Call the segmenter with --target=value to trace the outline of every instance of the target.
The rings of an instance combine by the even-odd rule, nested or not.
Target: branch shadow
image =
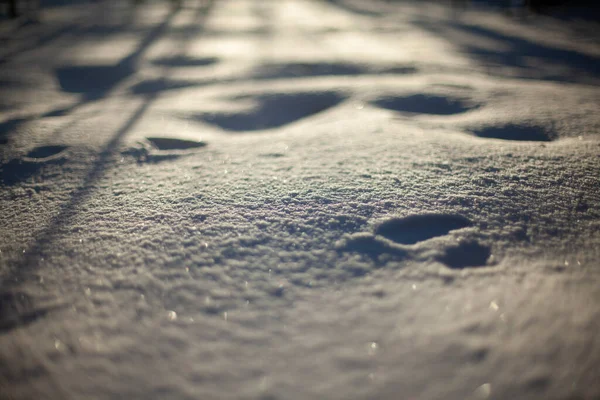
[[[95,65],[83,66],[69,65],[57,68],[55,74],[61,88],[64,92],[81,94],[79,100],[66,107],[62,106],[51,110],[41,115],[35,115],[21,116],[3,121],[0,125],[0,145],[8,143],[11,134],[22,125],[35,120],[40,117],[56,117],[66,115],[91,102],[101,99],[120,82],[136,73],[136,61],[157,38],[163,35],[166,28],[170,23],[177,10],[171,10],[171,12],[161,24],[151,31],[136,48],[136,50],[115,65]],[[120,24],[105,28],[99,27],[93,24],[84,28],[79,23],[70,23],[60,28],[48,35],[41,35],[38,40],[4,55],[0,56],[0,65],[21,53],[35,50],[69,34],[77,34],[79,38],[87,36],[90,32],[93,36],[100,32],[105,35],[117,32],[132,22],[133,14],[130,9],[125,19]],[[62,131],[73,122],[61,127],[56,131]]]
[[[24,253],[20,262],[16,263],[0,281],[0,294],[9,292],[17,286],[32,279],[32,272],[39,268],[44,252],[51,247],[58,233],[68,226],[77,215],[79,207],[91,196],[97,183],[111,166],[119,145],[123,138],[143,116],[158,97],[158,92],[147,95],[142,103],[120,128],[113,134],[111,138],[94,160],[92,165],[78,187],[72,193],[69,200],[62,205],[58,213],[36,237],[34,242]],[[164,21],[144,39],[132,54],[122,60],[112,72],[119,74],[120,67],[129,66],[156,40],[163,34],[179,10],[174,8],[166,17]],[[16,304],[4,304],[0,309],[0,323],[1,331],[9,331],[31,322],[38,318],[28,318],[28,314],[20,314],[21,307]],[[107,85],[97,92],[90,87],[84,87],[82,103],[108,94],[110,89],[123,77],[119,75],[113,80],[107,80]],[[213,7],[216,0],[211,0],[203,3],[198,9],[193,22],[198,26],[196,32],[201,33],[205,19]],[[18,299],[14,296],[4,296],[4,300]],[[45,312],[38,317],[46,316]]]
[[[553,47],[549,45],[535,42],[529,39],[512,34],[504,33],[496,31],[491,28],[457,20],[447,21],[436,21],[424,19],[412,21],[416,26],[447,40],[461,51],[485,66],[492,75],[515,78],[577,83],[597,84],[600,78],[598,66],[600,59],[575,50]],[[477,45],[478,39],[491,40],[498,44],[494,47]]]
[[[266,63],[260,65],[246,75],[217,80],[219,84],[249,81],[263,81],[282,79],[291,79],[333,76],[353,76],[390,74],[399,75],[412,74],[418,71],[415,67],[406,65],[382,66],[371,66],[355,63],[329,62],[295,62],[291,63]],[[160,78],[143,80],[130,87],[130,93],[134,95],[142,95],[159,91],[171,91],[183,89],[196,88],[215,84],[215,79],[199,79],[193,80]]]
[[[325,0],[329,3],[337,7],[349,12],[356,14],[365,15],[375,17],[379,17],[385,15],[385,12],[380,11],[369,10],[362,7],[359,7],[352,3],[345,0]]]
[[[77,24],[69,24],[59,28],[49,34],[40,36],[37,40],[32,43],[27,44],[20,47],[14,50],[0,56],[0,65],[7,62],[14,57],[18,55],[26,52],[35,50],[61,38],[71,33],[75,33],[77,30]]]

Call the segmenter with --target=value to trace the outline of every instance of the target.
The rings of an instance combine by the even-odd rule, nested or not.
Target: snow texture
[[[600,266],[600,114],[598,25],[595,21],[560,19],[550,14],[509,17],[480,2],[461,13],[435,2],[335,0],[185,0],[181,5],[149,0],[137,6],[124,1],[47,1],[36,22],[0,20],[0,399],[600,399]]]

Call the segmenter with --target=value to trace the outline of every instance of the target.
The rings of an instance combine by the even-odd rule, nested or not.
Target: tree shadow
[[[134,95],[140,95],[144,96],[150,93],[156,93],[202,86],[214,83],[214,80],[189,80],[165,78],[148,79],[137,83],[129,88],[130,93]]]
[[[251,106],[247,111],[237,112],[210,113],[197,115],[192,118],[220,127],[224,130],[231,132],[239,132],[265,130],[281,127],[324,111],[342,102],[346,97],[340,93],[324,91],[325,92],[295,93],[281,93],[253,96],[248,95],[236,97],[233,101],[250,102]]]
[[[90,168],[78,186],[72,193],[69,200],[64,203],[57,214],[35,238],[35,242],[25,251],[20,261],[9,270],[0,283],[0,293],[9,292],[10,288],[21,284],[32,279],[35,271],[43,260],[42,256],[53,244],[56,235],[72,222],[76,216],[81,205],[90,198],[98,181],[112,165],[119,145],[123,138],[143,116],[158,97],[158,92],[145,97],[142,103],[120,128],[115,132],[99,154],[95,158]],[[9,331],[27,323],[31,319],[21,313],[19,304],[5,304],[0,309],[0,325],[3,331]],[[148,46],[163,34],[178,10],[174,9],[157,28],[152,31],[141,43],[133,53],[118,64],[120,66],[127,66],[134,62]],[[91,87],[82,86],[83,94],[82,102],[107,95],[110,89],[123,77],[119,75],[113,80],[108,80],[106,85],[99,90],[95,90]],[[213,7],[215,0],[210,0],[199,7],[193,23],[197,25],[197,33],[202,31],[205,19]],[[16,296],[3,298],[3,300],[16,302]],[[112,72],[120,73],[118,66]]]
[[[156,59],[151,62],[157,66],[170,67],[175,67],[179,68],[186,67],[199,67],[212,65],[218,62],[220,60],[216,57],[204,57],[200,58],[183,56],[177,56],[173,57],[165,57]]]
[[[137,72],[137,64],[141,57],[146,51],[158,38],[162,36],[179,9],[173,9],[161,24],[150,32],[142,41],[133,52],[115,64],[111,65],[67,65],[56,69],[55,73],[60,86],[63,91],[71,93],[81,93],[82,97],[81,102],[85,102],[103,97],[117,85]]]
[[[261,80],[306,77],[333,76],[353,76],[373,74],[407,74],[416,72],[415,67],[405,66],[384,66],[380,67],[364,64],[345,62],[297,62],[293,63],[277,63],[263,64],[252,73],[252,79]]]
[[[4,144],[8,143],[10,134],[22,124],[29,120],[26,118],[14,118],[1,123],[0,124],[0,144]]]
[[[41,35],[32,43],[27,44],[20,47],[7,53],[0,55],[0,65],[7,62],[16,56],[22,53],[35,50],[40,48],[71,33],[74,33],[77,29],[77,25],[73,23],[59,28],[45,35]]]
[[[4,42],[7,43],[16,35],[21,31],[28,29],[38,30],[37,32],[29,31],[25,33],[29,36],[36,36],[35,40],[24,44],[3,54],[0,51],[0,64],[8,62],[15,57],[26,52],[37,50],[69,35],[76,35],[79,39],[88,38],[100,37],[104,39],[113,34],[120,33],[126,26],[130,32],[136,15],[136,8],[128,7],[119,10],[118,14],[119,22],[114,24],[108,25],[95,24],[91,21],[97,21],[98,15],[102,14],[100,7],[104,7],[101,1],[90,1],[86,6],[86,12],[78,18],[67,23],[56,27],[47,29],[52,26],[43,22],[44,21],[34,23],[26,19],[17,24],[11,29],[5,30],[0,36],[0,43]],[[65,1],[65,5],[72,5],[72,1]],[[41,8],[51,5],[42,5]],[[54,4],[51,6],[55,7],[58,5]]]
[[[488,73],[505,77],[579,83],[597,84],[600,77],[598,67],[600,59],[574,50],[554,47],[512,34],[496,31],[491,28],[457,20],[449,21],[436,21],[422,19],[412,21],[415,25],[449,41],[463,52],[487,67]],[[481,46],[477,44],[481,38],[498,43],[494,48],[489,45]]]
[[[376,66],[355,63],[331,62],[294,62],[292,63],[270,63],[260,64],[246,75],[228,78],[220,79],[218,84],[241,82],[251,80],[255,81],[330,76],[350,76],[392,74],[399,75],[416,73],[418,71],[415,67],[406,65]],[[194,80],[157,78],[144,80],[130,87],[130,92],[135,95],[141,95],[161,91],[167,91],[206,86],[216,83],[214,79],[198,79]]]
[[[346,0],[325,0],[335,6],[351,13],[365,15],[375,17],[379,17],[385,15],[385,11],[380,11],[370,10],[363,7],[360,7],[353,3]]]
[[[82,96],[75,102],[67,106],[62,106],[51,110],[41,115],[20,116],[0,123],[0,144],[8,143],[10,134],[23,124],[34,121],[40,117],[55,117],[64,116],[91,102],[102,99],[120,82],[136,73],[136,64],[140,57],[157,38],[163,35],[177,12],[176,8],[167,15],[164,21],[148,33],[132,53],[114,65],[66,65],[55,70],[56,77],[62,90],[69,93],[78,93]],[[37,49],[67,34],[76,34],[80,37],[86,36],[86,31],[94,32],[100,28],[93,24],[83,28],[76,23],[70,23],[48,35],[43,35],[33,43],[13,51],[0,57],[0,64],[23,52]],[[124,27],[131,23],[131,12],[124,22],[101,31],[105,33],[110,32],[118,32]],[[66,126],[62,126],[57,131],[64,130]]]

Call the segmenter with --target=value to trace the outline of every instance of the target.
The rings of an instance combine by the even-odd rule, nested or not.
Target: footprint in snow
[[[45,166],[63,164],[67,159],[67,152],[68,146],[58,145],[48,145],[36,147],[20,158],[14,159],[1,166],[1,180],[6,185],[13,185],[23,181],[36,174]]]
[[[473,224],[466,218],[459,215],[451,214],[423,214],[421,215],[413,215],[402,218],[390,218],[377,225],[375,229],[375,234],[380,235],[397,243],[409,245],[436,237],[448,234],[450,231],[467,227]]]
[[[155,65],[165,67],[194,67],[194,68],[216,64],[220,60],[215,57],[210,57],[198,58],[183,56],[178,56],[174,57],[168,57],[158,58],[151,61]]]
[[[22,160],[33,162],[41,162],[54,160],[63,156],[65,151],[69,147],[61,145],[50,145],[44,146],[37,147],[31,150]]]
[[[397,96],[384,97],[377,99],[371,102],[376,106],[394,111],[406,113],[417,114],[449,115],[463,113],[479,107],[479,104],[465,97],[455,97],[443,96],[432,94],[414,94],[414,95],[395,97]],[[511,123],[502,125],[480,127],[468,129],[470,133],[481,138],[507,140],[512,141],[537,141],[546,142],[554,140],[559,136],[550,129],[541,126],[522,124]]]
[[[147,137],[146,139],[155,147],[159,150],[185,150],[198,148],[206,146],[206,142],[193,140],[183,139],[164,137]]]
[[[461,97],[451,97],[432,94],[415,94],[407,96],[396,96],[382,97],[371,102],[379,107],[394,111],[406,113],[420,114],[449,115],[463,113],[480,106],[471,100]]]
[[[446,249],[441,256],[438,257],[438,260],[453,269],[461,269],[469,267],[474,267],[485,266],[488,262],[491,256],[491,249],[473,240],[466,241],[462,241],[457,245]]]
[[[136,159],[140,163],[157,163],[162,161],[173,160],[179,158],[184,155],[190,154],[188,150],[198,149],[206,146],[207,142],[187,139],[183,139],[168,137],[147,137],[145,142],[138,143],[138,146],[131,147],[121,152],[122,156],[130,156]]]
[[[402,247],[404,245],[412,245],[423,242],[436,237],[444,236],[455,230],[472,226],[472,221],[462,216],[454,214],[422,214],[408,216],[403,218],[395,217],[390,218],[378,224],[374,229],[374,233],[366,232],[357,233],[347,236],[336,244],[337,250],[363,253],[376,259],[384,254],[400,259],[404,259],[413,256],[419,259],[419,254],[423,250],[418,248],[414,249]],[[443,263],[450,268],[457,269],[471,267],[479,267],[487,265],[491,254],[490,248],[472,240],[467,240],[438,251],[435,260]]]
[[[340,93],[329,91],[322,92],[290,93],[279,93],[255,95],[245,95],[236,97],[231,100],[250,104],[246,111],[238,112],[222,112],[201,114],[194,118],[219,127],[224,130],[234,132],[254,131],[278,128],[327,110],[341,103],[347,97]]]
[[[369,66],[364,64],[333,62],[329,63],[325,62],[318,62],[314,63],[308,62],[299,62],[297,63],[286,63],[264,64],[259,66],[252,75],[253,79],[277,79],[306,77],[329,76],[352,76],[374,74],[408,74],[417,72],[416,68],[409,66]]]
[[[517,141],[537,141],[546,142],[555,140],[558,135],[550,130],[540,126],[531,125],[509,124],[504,125],[492,126],[478,128],[470,130],[473,135],[483,138]]]

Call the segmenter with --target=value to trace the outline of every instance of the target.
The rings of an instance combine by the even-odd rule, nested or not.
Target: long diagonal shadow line
[[[110,94],[114,87],[128,77],[135,73],[135,64],[143,54],[159,37],[163,35],[177,13],[180,9],[173,9],[160,24],[149,33],[136,48],[133,52],[121,60],[116,64],[104,69],[102,72],[104,76],[109,76],[108,82],[99,90],[95,90],[94,85],[97,85],[101,79],[92,79],[101,77],[85,76],[86,87],[79,99],[75,102],[65,107],[56,108],[40,116],[59,116],[69,114],[86,105],[100,100]],[[41,115],[28,115],[30,116],[16,118],[0,123],[0,137],[8,136],[7,132],[22,124],[33,121]],[[63,131],[67,128],[75,125],[76,121],[70,121],[54,130],[54,133]],[[66,69],[66,73],[77,73],[80,69],[77,67]]]
[[[570,49],[555,47],[512,34],[495,31],[491,28],[458,21],[435,21],[427,19],[419,19],[411,21],[414,25],[449,41],[448,29],[458,29],[477,38],[488,38],[504,45],[486,48],[476,46],[477,40],[453,40],[452,44],[460,47],[463,52],[479,62],[483,61],[501,66],[507,66],[540,73],[530,76],[523,73],[519,74],[519,78],[526,79],[537,79],[562,82],[593,83],[597,80],[598,62],[600,58]],[[568,68],[573,71],[569,74],[550,74],[552,67]],[[502,69],[495,72],[502,74]]]
[[[76,189],[67,203],[62,206],[57,216],[53,218],[43,231],[36,237],[35,242],[25,253],[20,262],[16,264],[0,282],[0,293],[11,285],[19,284],[31,277],[30,273],[39,267],[39,257],[52,243],[60,228],[68,225],[78,213],[78,209],[91,195],[96,184],[110,165],[111,159],[114,155],[122,139],[143,116],[159,96],[158,92],[147,96],[143,102],[113,136],[103,149],[82,181],[80,186]],[[0,325],[3,331],[10,330],[34,320],[38,317],[27,318],[29,314],[21,315],[17,304],[3,304],[0,308]],[[199,10],[194,23],[197,23],[206,18],[216,0],[210,0]],[[146,39],[140,47],[147,48],[151,43]],[[7,297],[7,301],[14,302],[19,300],[15,297]],[[204,28],[199,27],[198,33]],[[46,314],[41,312],[40,317]]]
[[[8,289],[12,286],[21,284],[31,278],[30,273],[39,267],[39,259],[44,250],[52,244],[54,237],[61,227],[66,225],[76,216],[78,207],[91,195],[94,185],[102,176],[106,166],[123,136],[128,132],[150,107],[153,99],[147,99],[115,134],[100,154],[78,188],[74,192],[68,202],[62,206],[58,215],[54,217],[44,230],[36,237],[35,242],[25,253],[20,262],[16,264],[0,282],[0,298],[2,302],[0,306],[0,333],[9,331],[20,326],[29,324],[49,313],[53,308],[41,308],[30,310],[23,310],[22,302],[30,302],[26,297],[13,295]]]
[[[552,63],[561,64],[574,67],[597,74],[597,69],[600,58],[572,50],[553,47],[540,43],[536,43],[524,38],[497,32],[485,27],[463,24],[454,24],[455,27],[473,34],[504,42],[510,46],[510,50],[504,53],[506,59],[515,59],[529,57],[533,57],[548,63]],[[487,51],[480,51],[480,54],[492,54],[495,52]]]
[[[67,203],[63,205],[58,215],[51,221],[43,232],[38,237],[35,243],[27,251],[22,261],[16,269],[17,273],[21,274],[31,268],[35,268],[34,262],[37,256],[52,240],[58,228],[65,225],[76,216],[78,207],[89,197],[96,182],[102,177],[103,173],[122,138],[141,118],[153,102],[154,98],[147,98],[136,110],[121,128],[116,132],[112,138],[106,145],[95,161],[92,167],[82,181],[78,189],[76,189]]]

